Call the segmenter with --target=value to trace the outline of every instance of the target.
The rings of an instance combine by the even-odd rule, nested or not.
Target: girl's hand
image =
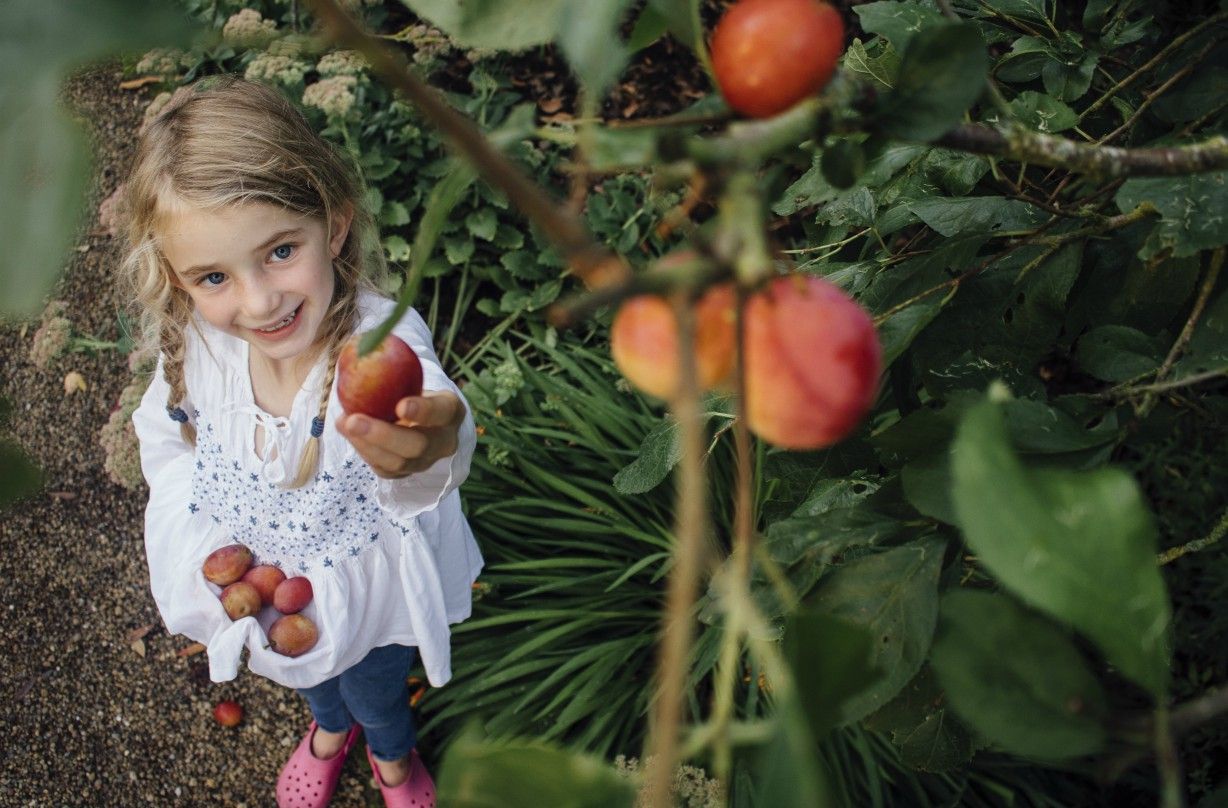
[[[379,478],[398,479],[427,469],[437,461],[453,454],[458,449],[458,432],[466,414],[465,406],[456,394],[447,391],[425,392],[422,396],[403,398],[397,405],[398,422],[390,423],[358,413],[342,415],[337,424],[338,431],[346,437]]]

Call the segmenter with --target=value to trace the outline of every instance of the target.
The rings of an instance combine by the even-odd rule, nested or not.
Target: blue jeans
[[[327,732],[339,733],[348,732],[355,722],[362,726],[368,745],[374,757],[385,762],[398,760],[406,756],[416,745],[416,732],[410,710],[407,676],[415,657],[415,647],[388,644],[374,649],[359,662],[336,676],[313,687],[298,690],[305,698],[318,725]]]

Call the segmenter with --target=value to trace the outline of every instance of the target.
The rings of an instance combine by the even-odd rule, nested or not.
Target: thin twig
[[[1217,280],[1224,261],[1225,247],[1220,247],[1212,253],[1207,275],[1203,282],[1193,308],[1178,338],[1174,343],[1164,361],[1156,373],[1154,381],[1158,383],[1163,381],[1186,347],[1192,337],[1194,329],[1204,310]],[[1145,417],[1154,407],[1157,400],[1156,392],[1148,392],[1138,409],[1139,417]]]
[[[1161,706],[1156,712],[1154,743],[1158,767],[1161,779],[1161,808],[1184,808],[1183,784],[1182,769],[1170,723],[1171,717],[1167,707]]]
[[[1146,95],[1136,110],[1120,126],[1098,141],[1099,146],[1110,143],[1133,126],[1147,109],[1164,93],[1194,70],[1206,55],[1218,42],[1214,40],[1204,47],[1193,59],[1154,90]]]
[[[1157,563],[1162,566],[1166,565],[1190,553],[1201,551],[1218,543],[1228,532],[1228,511],[1225,511],[1207,536],[1186,543],[1177,547],[1170,548],[1157,556]]]
[[[1228,12],[1218,12],[1177,37],[1149,60],[1121,81],[1109,89],[1088,107],[1079,114],[1080,121],[1100,108],[1119,92],[1125,89],[1151,70],[1165,61],[1177,49],[1205,29],[1228,19]]]

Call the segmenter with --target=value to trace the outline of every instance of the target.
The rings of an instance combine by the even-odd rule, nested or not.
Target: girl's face
[[[339,254],[348,232],[351,217],[347,213],[334,222],[333,233],[326,233],[325,222],[265,203],[245,203],[215,212],[180,205],[167,214],[161,236],[162,253],[172,267],[177,284],[186,290],[203,318],[213,326],[246,341],[275,368],[293,369],[292,361],[314,346],[334,292],[333,258]]]

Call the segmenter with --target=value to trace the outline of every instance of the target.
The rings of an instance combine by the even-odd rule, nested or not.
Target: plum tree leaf
[[[883,675],[877,682],[840,704],[840,724],[855,721],[876,710],[895,696],[920,668],[929,649],[937,616],[938,602],[937,585],[946,543],[936,539],[924,540],[849,561],[825,577],[807,602],[817,612],[844,619],[867,629],[873,638],[871,662]]]
[[[1015,754],[1054,759],[1097,753],[1104,746],[1106,701],[1103,689],[1072,642],[1049,621],[1026,612],[1002,595],[980,591],[956,590],[944,596],[930,659],[953,709],[980,733]]]
[[[967,544],[981,562],[1005,587],[1028,604],[1077,629],[1092,639],[1120,672],[1158,696],[1166,689],[1168,670],[1167,632],[1170,610],[1164,583],[1155,564],[1156,529],[1136,484],[1125,472],[1107,468],[1081,472],[1026,469],[1011,448],[1001,406],[987,399],[969,410],[958,428],[952,450],[953,504]]]
[[[916,141],[929,141],[937,138],[959,123],[966,111],[982,92],[988,68],[988,57],[979,30],[971,23],[943,23],[924,28],[911,39],[903,54],[897,86],[883,97],[879,112],[879,126],[885,134]]]
[[[1151,203],[1160,213],[1162,217],[1138,254],[1145,260],[1167,250],[1177,257],[1187,256],[1228,243],[1228,182],[1228,170],[1176,177],[1133,178],[1125,182],[1116,194],[1115,201],[1122,211],[1134,210],[1141,203]]]
[[[424,18],[445,32],[462,47],[516,51],[547,43],[553,40],[558,30],[560,10],[567,0],[469,0],[461,4],[454,0],[402,0],[414,13]]]

